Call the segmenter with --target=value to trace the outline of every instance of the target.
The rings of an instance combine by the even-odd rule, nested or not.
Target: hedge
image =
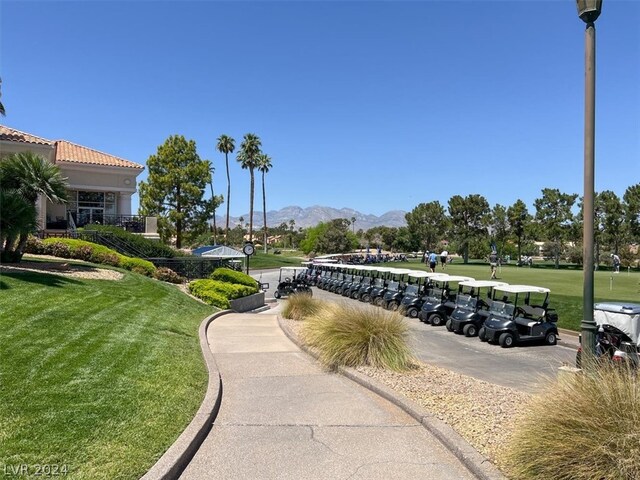
[[[189,284],[189,289],[192,294],[200,298],[200,294],[203,292],[215,292],[223,295],[226,299],[231,300],[251,295],[258,292],[257,287],[250,287],[243,285],[229,283],[216,280],[202,279],[200,280],[195,280]]]
[[[257,289],[257,281],[248,275],[231,269],[222,267],[223,268],[217,268],[210,276],[211,279],[229,283],[243,285]]]
[[[26,253],[41,254],[45,254],[64,258],[77,259],[99,264],[104,264],[123,268],[149,277],[153,276],[156,268],[151,262],[137,258],[133,258],[122,255],[102,245],[76,239],[58,238],[48,238],[41,241],[35,238],[30,238],[26,248]]]

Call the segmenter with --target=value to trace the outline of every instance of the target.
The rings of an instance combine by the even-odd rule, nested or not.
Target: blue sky
[[[2,124],[50,139],[65,139],[144,164],[169,135],[180,134],[196,141],[199,155],[216,165],[215,189],[226,193],[224,157],[215,150],[216,137],[224,133],[234,137],[238,145],[247,131],[261,136],[264,152],[272,157],[273,169],[267,176],[268,211],[290,205],[346,207],[377,215],[395,209],[410,210],[421,202],[437,200],[445,204],[452,195],[483,194],[491,204],[512,205],[519,197],[531,207],[544,186],[582,195],[584,72],[584,24],[578,19],[574,0],[534,1],[475,1],[347,2],[89,1],[79,2],[4,0],[0,8],[2,100],[8,113]],[[640,179],[640,1],[605,0],[597,28],[596,190],[622,192]],[[231,215],[238,216],[249,212],[249,174],[238,166],[233,154]],[[261,205],[260,189],[255,200]]]

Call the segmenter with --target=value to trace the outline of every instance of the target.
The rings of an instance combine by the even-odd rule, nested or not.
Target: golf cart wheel
[[[477,327],[473,324],[464,325],[463,332],[466,337],[472,337],[476,336],[477,332]]]
[[[556,345],[557,343],[557,337],[555,333],[556,332],[549,332],[545,337],[545,344],[548,345]]]
[[[505,348],[509,348],[513,346],[515,342],[515,339],[512,333],[506,332],[507,333],[502,333],[499,338],[499,343],[501,347]]]
[[[445,325],[446,329],[450,332],[454,331],[453,330],[452,323],[451,319],[448,319]]]
[[[350,297],[353,299],[358,299],[358,292],[355,292],[351,293]]]
[[[366,303],[370,303],[371,299],[371,298],[369,294],[363,294],[360,300]]]
[[[382,306],[383,302],[383,299],[380,297],[376,297],[373,301],[373,303],[374,305],[379,307]]]
[[[478,333],[478,336],[481,342],[487,342],[487,339],[485,333],[486,331],[484,327],[481,327]]]
[[[411,318],[417,318],[419,314],[418,308],[412,307],[407,310],[407,316]]]
[[[281,294],[277,289],[274,294],[274,296],[276,299],[280,299],[281,298]]]
[[[444,324],[445,323],[443,318],[440,314],[436,313],[432,315],[431,315],[428,320],[433,326],[440,326]]]
[[[392,301],[387,304],[387,309],[391,311],[397,311],[399,307],[398,302]]]

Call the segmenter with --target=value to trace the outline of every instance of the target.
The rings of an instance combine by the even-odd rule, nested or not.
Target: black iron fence
[[[227,260],[199,257],[195,257],[154,258],[146,258],[150,261],[158,268],[165,267],[170,269],[189,280],[209,277],[214,270],[221,267],[234,268],[234,265]]]

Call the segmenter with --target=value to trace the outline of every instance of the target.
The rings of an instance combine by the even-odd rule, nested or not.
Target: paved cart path
[[[216,319],[209,328],[208,341],[222,376],[223,392],[220,412],[207,438],[182,475],[182,479],[374,479],[402,478],[411,479],[473,479],[473,475],[427,431],[411,417],[394,405],[344,377],[323,371],[313,359],[303,352],[284,335],[273,313],[258,314],[230,314]]]

